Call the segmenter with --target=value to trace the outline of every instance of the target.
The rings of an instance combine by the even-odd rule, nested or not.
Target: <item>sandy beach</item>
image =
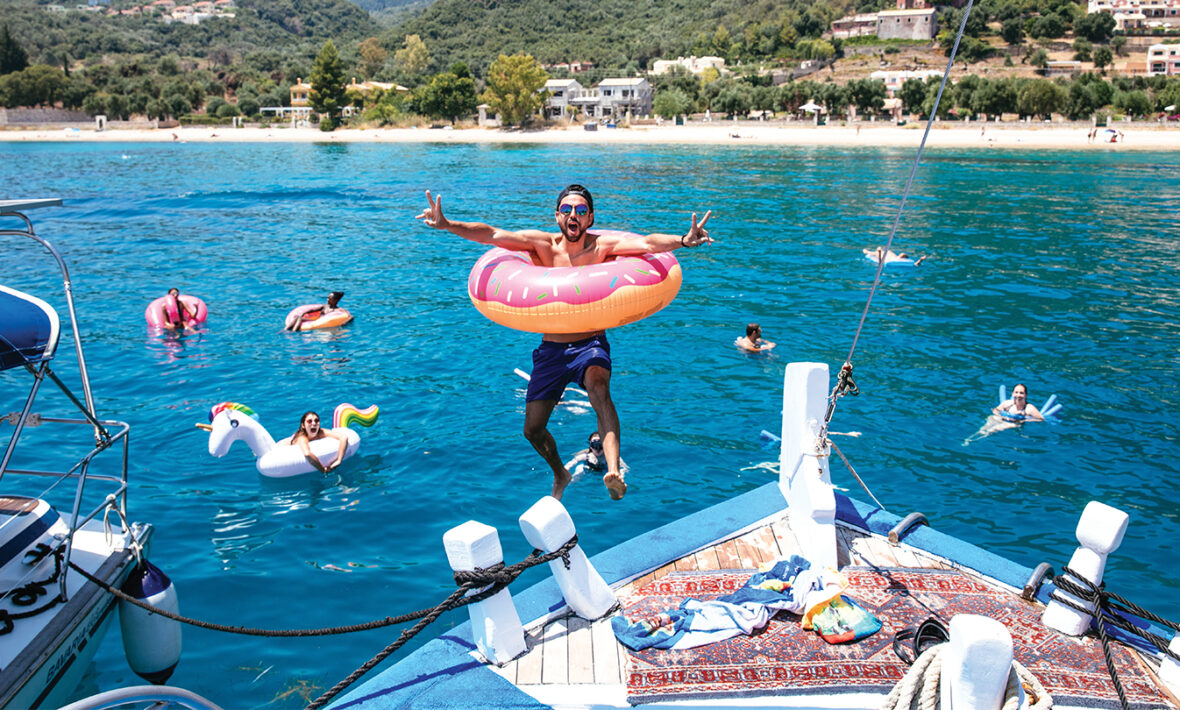
[[[267,127],[193,127],[95,130],[91,128],[0,129],[0,141],[14,142],[81,141],[106,142],[317,142],[370,143],[427,142],[466,143],[701,144],[863,147],[918,147],[925,129],[925,123],[912,123],[905,126],[868,122],[850,125],[815,126],[805,122],[716,122],[681,125],[642,125],[586,131],[580,126],[528,130],[479,128],[443,129],[402,128],[340,129],[328,134],[315,128]],[[1082,124],[1016,123],[936,123],[930,132],[927,149],[985,147],[1016,149],[1180,150],[1180,124],[1136,123],[1114,124],[1114,133],[1099,127],[1095,141],[1088,140],[1090,126]]]

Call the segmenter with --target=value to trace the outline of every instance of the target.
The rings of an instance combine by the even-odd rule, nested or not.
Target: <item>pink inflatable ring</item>
[[[153,300],[145,309],[145,318],[149,326],[160,328],[167,328],[169,323],[179,319],[179,309],[170,301],[170,297],[166,295]],[[205,303],[201,298],[181,293],[178,298],[191,310],[195,312],[195,316],[186,315],[184,324],[187,328],[205,321],[207,317],[207,308]],[[173,316],[170,322],[169,316]]]
[[[468,293],[476,309],[493,322],[518,330],[540,333],[582,333],[618,327],[647,317],[668,305],[678,293],[682,279],[681,268],[676,258],[669,252],[613,258],[601,264],[570,267],[545,267],[534,264],[529,252],[492,248],[476,262],[469,276]],[[601,234],[634,235],[612,230],[597,230]]]

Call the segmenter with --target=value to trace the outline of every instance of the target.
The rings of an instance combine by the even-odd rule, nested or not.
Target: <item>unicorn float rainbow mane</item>
[[[248,406],[240,403],[227,401],[216,404],[210,410],[209,440],[208,449],[210,454],[216,457],[223,457],[235,441],[244,440],[256,456],[256,467],[263,476],[275,478],[295,476],[313,472],[316,468],[299,447],[291,445],[291,437],[276,441],[259,421],[258,414]],[[360,443],[359,435],[349,427],[353,424],[370,427],[378,420],[379,408],[375,405],[362,409],[348,403],[343,403],[334,408],[332,432],[345,438],[346,445],[341,459],[347,459],[355,453]],[[331,465],[339,453],[339,440],[331,436],[308,442],[311,453],[325,465]]]

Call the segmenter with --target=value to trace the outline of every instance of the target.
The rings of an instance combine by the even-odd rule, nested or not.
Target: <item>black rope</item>
[[[48,546],[40,543],[34,551],[28,554],[31,558],[31,563],[36,564],[52,553],[55,563],[55,568],[51,575],[44,580],[32,581],[10,590],[0,598],[9,598],[14,606],[24,607],[31,606],[48,593],[46,588],[50,585],[58,583],[61,573],[64,550],[60,548],[47,553]],[[0,636],[10,633],[15,629],[15,621],[36,616],[64,601],[60,591],[39,607],[20,612],[11,612],[7,610],[0,610]]]
[[[566,569],[570,568],[569,552],[577,545],[577,534],[554,552],[542,554],[537,548],[523,561],[510,566],[496,565],[490,568],[470,571],[456,571],[453,576],[461,586],[445,600],[433,609],[415,626],[402,632],[397,640],[387,646],[372,658],[307,706],[305,710],[317,710],[401,647],[446,611],[488,598],[502,590],[525,569],[560,558]],[[482,586],[488,580],[493,580],[490,587],[470,597],[458,599],[470,586]]]
[[[1094,618],[1102,647],[1105,663],[1123,710],[1128,710],[1129,706],[1122,684],[1118,677],[1109,646],[1109,639],[1106,627],[1108,623],[1113,626],[1145,640],[1160,651],[1180,663],[1180,656],[1169,649],[1169,642],[1156,635],[1137,626],[1116,612],[1130,613],[1180,632],[1180,626],[1132,603],[1119,595],[1106,591],[1104,583],[1097,585],[1067,566],[1063,566],[1063,573],[1053,579],[1057,589],[1049,596],[1052,600]],[[1086,607],[1064,596],[1058,592],[1068,593],[1094,606]]]
[[[310,629],[263,629],[219,624],[184,616],[152,605],[134,597],[98,578],[72,562],[69,566],[89,581],[122,600],[169,619],[204,629],[244,635],[281,638],[338,635],[386,627],[424,618],[433,612],[433,608],[421,610],[358,624]],[[509,567],[495,566],[490,568],[455,573],[456,581],[462,587],[460,591],[465,592],[492,584],[493,588],[462,599],[451,608],[458,608],[488,598],[504,587],[527,568],[559,558],[563,559],[568,569],[568,551],[578,544],[576,535],[555,552],[540,555],[537,549],[525,560]],[[459,581],[461,575],[472,581]]]

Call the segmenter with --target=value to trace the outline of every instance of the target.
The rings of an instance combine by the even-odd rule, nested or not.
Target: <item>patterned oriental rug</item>
[[[946,624],[955,614],[966,613],[991,617],[1003,623],[1012,635],[1016,659],[1036,676],[1059,704],[1065,702],[1092,708],[1119,708],[1118,698],[1104,664],[1100,641],[1095,638],[1074,639],[1051,632],[1040,624],[1041,606],[1027,603],[1011,592],[978,581],[958,571],[851,567],[843,569],[850,583],[845,595],[858,601],[884,624],[881,632],[853,644],[829,645],[814,632],[801,630],[797,616],[781,611],[759,635],[737,637],[689,650],[647,650],[630,653],[626,683],[630,704],[676,699],[738,697],[745,694],[797,695],[862,691],[888,692],[908,670],[892,650],[893,634],[935,615]],[[717,571],[709,572],[674,572],[642,587],[621,600],[628,619],[654,616],[662,610],[677,608],[684,598],[710,600],[734,592],[746,582],[751,572]],[[1176,708],[1157,687],[1132,652],[1115,642],[1112,647],[1119,677],[1132,709]]]

